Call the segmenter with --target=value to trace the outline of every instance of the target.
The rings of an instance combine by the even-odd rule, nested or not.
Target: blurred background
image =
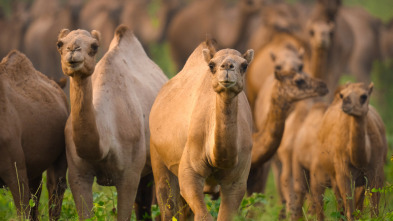
[[[220,48],[234,48],[244,53],[249,47],[257,51],[270,42],[269,34],[272,30],[293,33],[306,41],[307,20],[315,15],[316,0],[146,0],[0,0],[0,58],[6,56],[10,50],[16,49],[26,54],[36,68],[44,74],[57,81],[64,76],[61,70],[60,57],[56,48],[57,35],[62,28],[75,29],[98,30],[103,34],[97,60],[107,51],[115,29],[120,24],[126,24],[132,29],[150,57],[158,64],[170,79],[180,70],[195,47],[209,35],[216,39]],[[392,154],[393,136],[392,110],[393,106],[393,75],[393,0],[343,0],[336,19],[343,17],[349,24],[347,31],[351,34],[344,36],[354,48],[366,41],[367,48],[360,53],[367,56],[357,64],[364,67],[361,72],[348,66],[341,74],[340,83],[351,81],[374,82],[376,90],[372,97],[372,102],[383,118],[386,126],[389,145],[389,158]],[[8,192],[5,189],[0,198],[0,217],[13,217],[12,201]],[[387,187],[393,183],[393,167],[389,159],[385,170]],[[72,210],[73,203],[68,189],[63,206],[63,213]],[[95,198],[105,197],[114,202],[115,194],[112,188],[106,196],[96,192]],[[276,198],[271,177],[266,192]],[[317,0],[321,2],[335,2],[340,0]],[[106,202],[96,206],[99,210]],[[68,86],[64,89],[68,95]],[[353,51],[349,56],[355,56]]]

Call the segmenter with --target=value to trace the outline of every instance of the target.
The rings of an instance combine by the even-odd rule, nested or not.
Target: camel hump
[[[121,45],[119,44],[124,44],[123,41],[126,42],[130,43],[135,41],[136,39],[136,37],[134,35],[132,30],[127,26],[123,24],[122,24],[118,26],[115,31],[114,37],[110,45],[110,49],[114,47]]]
[[[24,54],[17,50],[11,50],[7,55],[1,62],[1,66],[6,70],[7,70],[7,73],[14,74],[20,73],[23,74],[30,73],[32,72],[29,71],[34,70],[33,64],[31,62]]]

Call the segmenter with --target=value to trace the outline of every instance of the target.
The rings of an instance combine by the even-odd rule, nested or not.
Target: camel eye
[[[368,97],[366,94],[364,94],[360,96],[360,103],[363,104],[365,103]]]
[[[215,65],[215,63],[214,62],[210,62],[208,65],[210,69],[211,72],[214,73]]]
[[[275,67],[275,71],[280,71],[282,68],[282,66],[280,65],[276,65]]]
[[[340,93],[339,95],[342,100],[343,98],[343,94]]]
[[[303,64],[301,64],[298,69],[299,72],[302,72],[303,68]]]
[[[246,72],[247,68],[248,68],[248,64],[246,63],[242,63],[241,66],[241,70],[242,72]]]
[[[97,52],[98,48],[98,44],[96,43],[92,43],[91,46],[91,50],[89,54],[90,56],[94,56]]]
[[[310,36],[314,36],[315,32],[314,34],[314,30],[310,30],[309,32]]]
[[[63,45],[64,43],[62,41],[58,41],[57,44],[57,48],[60,49]]]

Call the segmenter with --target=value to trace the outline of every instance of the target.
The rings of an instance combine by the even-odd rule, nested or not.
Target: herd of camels
[[[178,0],[159,0],[156,21],[152,21],[149,2],[144,0],[52,1],[35,0],[31,4],[21,1],[14,4],[11,18],[0,12],[0,26],[7,34],[1,34],[0,93],[0,173],[0,185],[8,187],[12,194],[19,217],[39,220],[38,208],[41,191],[42,173],[46,171],[49,200],[49,216],[51,220],[59,220],[65,189],[70,186],[79,219],[93,217],[93,182],[106,186],[115,186],[117,191],[117,220],[130,220],[133,209],[138,220],[149,213],[153,201],[159,205],[162,220],[188,220],[191,214],[195,220],[214,220],[204,203],[204,194],[222,198],[217,219],[223,221],[234,219],[244,195],[264,192],[269,170],[273,170],[285,218],[298,221],[304,214],[302,209],[307,193],[311,204],[310,213],[315,214],[318,220],[324,220],[323,195],[326,188],[331,188],[336,196],[339,210],[349,220],[355,220],[355,209],[362,210],[366,187],[379,188],[384,186],[384,167],[388,148],[383,120],[369,103],[373,88],[370,77],[373,60],[393,58],[393,22],[386,25],[361,8],[343,6],[341,0],[316,0],[309,3],[288,4],[281,1],[257,0],[239,0],[231,5],[224,0],[204,0],[188,3]],[[159,66],[150,59],[149,43],[168,41],[173,59],[180,71],[169,80]],[[380,193],[373,193],[370,202],[373,217],[378,215]],[[344,72],[352,73],[358,82],[339,85],[338,81]],[[70,84],[58,80],[65,75]],[[32,198],[35,206],[29,207]]]

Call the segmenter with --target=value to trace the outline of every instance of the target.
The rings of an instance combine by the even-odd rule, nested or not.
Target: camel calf
[[[354,220],[354,206],[356,197],[352,195],[353,187],[367,185],[371,188],[379,188],[383,186],[384,176],[383,168],[387,152],[387,144],[385,136],[385,129],[382,120],[374,108],[369,105],[369,100],[373,87],[372,82],[368,87],[362,83],[354,83],[346,85],[336,93],[334,101],[326,111],[322,119],[319,131],[317,135],[317,144],[311,165],[310,173],[312,198],[315,205],[318,219],[323,221],[323,195],[325,187],[331,184],[339,201],[343,203],[348,220]],[[373,215],[377,215],[380,193],[373,193],[371,200]],[[363,199],[360,197],[358,208],[361,208]],[[364,194],[355,195],[359,196],[364,196]]]

